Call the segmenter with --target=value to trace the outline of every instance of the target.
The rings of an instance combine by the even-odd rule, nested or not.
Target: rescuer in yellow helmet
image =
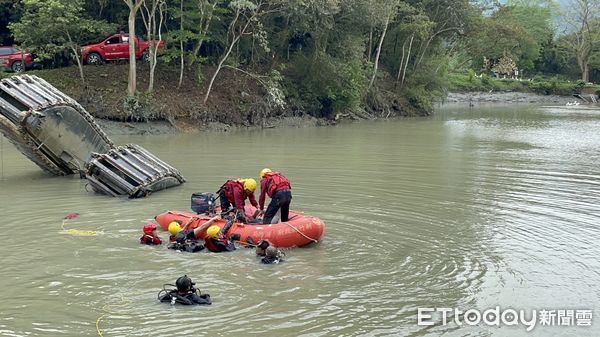
[[[264,211],[263,224],[269,224],[273,222],[273,219],[279,210],[281,210],[281,222],[285,222],[289,220],[289,207],[292,199],[291,188],[291,184],[289,180],[279,172],[275,172],[268,168],[265,168],[260,171],[261,185],[261,189],[259,199],[259,211],[262,213],[264,209],[265,199],[267,195],[272,199],[266,211]]]
[[[249,178],[243,178],[245,179],[227,180],[218,192],[221,202],[221,212],[227,211],[233,203],[237,213],[238,220],[245,222],[249,222],[245,213],[245,200],[248,199],[253,206],[258,209],[258,205],[254,193],[257,187],[257,183],[255,179]]]

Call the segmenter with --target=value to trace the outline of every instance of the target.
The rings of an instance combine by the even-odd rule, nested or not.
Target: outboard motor
[[[215,203],[216,199],[213,193],[193,193],[191,197],[191,209],[198,214],[214,214],[216,205]]]

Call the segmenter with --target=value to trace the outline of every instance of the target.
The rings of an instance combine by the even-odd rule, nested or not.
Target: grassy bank
[[[473,72],[467,72],[463,73],[454,73],[449,75],[449,92],[474,92],[497,91],[508,91],[534,93],[545,95],[563,95],[567,96],[577,93],[596,94],[600,94],[600,86],[587,84],[581,81],[574,82],[554,77],[549,78],[545,77],[537,76],[530,78],[518,80],[508,79],[500,79],[487,75],[477,75]]]
[[[359,111],[349,111],[326,117],[318,111],[307,111],[293,99],[287,99],[284,107],[273,106],[269,101],[264,87],[252,77],[230,69],[223,69],[213,87],[211,95],[207,103],[202,102],[208,81],[197,80],[210,78],[215,68],[203,67],[202,73],[186,71],[179,88],[179,68],[172,66],[158,65],[155,76],[155,91],[151,94],[145,94],[148,84],[149,70],[147,64],[139,64],[137,89],[141,92],[134,98],[126,98],[128,65],[123,63],[114,63],[98,66],[85,66],[86,85],[82,85],[78,70],[75,66],[63,68],[27,71],[27,74],[39,76],[76,100],[94,116],[98,118],[121,121],[136,121],[165,120],[174,125],[194,128],[214,124],[222,124],[240,126],[261,126],[268,127],[288,124],[276,122],[283,119],[294,120],[310,119],[310,125],[332,123],[341,118],[376,118],[375,108],[368,103]],[[377,105],[387,106],[389,111],[379,114],[388,117],[401,115],[418,114],[415,109],[405,108],[406,104],[398,96],[380,95]],[[2,78],[15,75],[10,73],[1,73]],[[286,98],[294,96],[286,94]]]

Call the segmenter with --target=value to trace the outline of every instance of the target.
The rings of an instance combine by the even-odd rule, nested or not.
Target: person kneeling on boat
[[[266,264],[277,264],[283,261],[283,256],[285,256],[285,254],[276,248],[272,246],[270,246],[266,248],[265,253],[266,256],[261,259],[261,263]]]
[[[205,248],[196,237],[197,232],[195,231],[200,229],[200,227],[193,230],[184,230],[178,222],[173,221],[169,224],[168,229],[169,233],[171,234],[170,238],[171,244],[167,247],[170,249],[177,250],[185,252],[199,252]]]
[[[189,305],[209,305],[213,303],[209,294],[201,294],[194,286],[195,284],[186,274],[176,280],[176,289],[166,289],[166,285],[159,293],[158,296],[159,301],[165,303]]]
[[[260,172],[261,184],[261,188],[259,200],[260,212],[263,212],[265,201],[265,195],[268,195],[271,199],[263,218],[263,224],[270,224],[279,210],[281,210],[281,222],[287,222],[289,219],[289,207],[292,199],[291,188],[291,184],[288,179],[278,172],[271,171],[269,168],[265,168]]]
[[[233,204],[237,211],[238,220],[242,222],[248,222],[244,208],[246,199],[249,199],[251,204],[258,209],[258,204],[255,197],[254,192],[256,190],[257,184],[256,180],[249,178],[246,179],[229,180],[222,186],[218,193],[221,201],[221,212],[226,211]]]
[[[157,224],[149,223],[143,227],[143,235],[140,239],[140,243],[142,244],[151,245],[158,245],[162,244],[162,240],[156,235]]]
[[[235,219],[231,218],[228,222],[223,228],[221,232],[221,228],[215,225],[209,227],[206,232],[205,242],[205,246],[209,251],[218,253],[219,252],[226,252],[233,251],[236,249],[234,241],[240,239],[240,234],[232,234],[229,239],[226,238],[227,232]]]

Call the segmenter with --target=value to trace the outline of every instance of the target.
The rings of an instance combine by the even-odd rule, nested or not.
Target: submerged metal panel
[[[154,156],[140,155],[142,153],[150,153],[138,146],[132,147],[129,145],[126,147],[120,147],[112,149],[107,153],[103,154],[94,153],[91,157],[95,158],[87,164],[86,176],[96,191],[104,191],[108,189],[112,191],[121,191],[122,196],[126,194],[131,198],[136,198],[143,197],[153,192],[179,185],[183,182],[181,176],[177,170]]]
[[[81,105],[39,77],[26,75],[0,80],[0,133],[10,140],[16,148],[45,171],[55,175],[63,175],[84,172],[95,191],[113,196],[124,195],[131,197],[143,197],[153,192],[181,184],[186,181],[179,171],[141,147],[133,144],[117,148],[91,116]]]

